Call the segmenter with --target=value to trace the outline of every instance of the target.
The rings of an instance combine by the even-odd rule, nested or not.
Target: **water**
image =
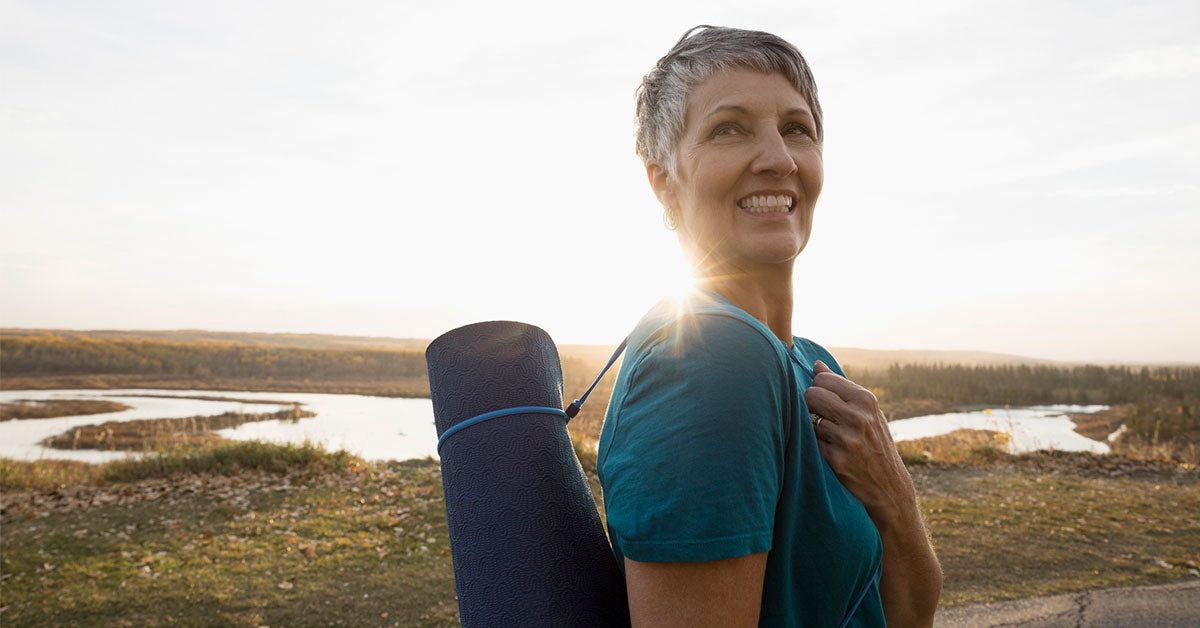
[[[889,426],[894,440],[899,441],[941,435],[960,429],[977,429],[1010,433],[1009,452],[1014,454],[1046,449],[1108,453],[1109,445],[1087,438],[1074,431],[1075,425],[1065,413],[1089,414],[1109,408],[1102,405],[1051,405],[1004,409],[995,409],[971,412],[959,412],[918,417],[889,422]]]
[[[297,421],[277,420],[249,423],[216,432],[232,440],[261,440],[279,443],[319,442],[330,449],[344,449],[370,460],[437,457],[431,400],[351,395],[300,393],[158,390],[130,390],[52,390],[0,391],[0,403],[22,399],[110,399],[131,406],[130,410],[106,414],[0,422],[0,457],[30,460],[49,458],[99,462],[131,456],[126,452],[50,449],[37,444],[43,439],[82,425],[153,418],[177,418],[228,412],[265,413],[288,408],[293,402],[318,415]],[[1083,406],[1057,405],[972,412],[960,412],[912,418],[888,423],[895,441],[940,435],[964,428],[1010,432],[1009,452],[1016,453],[1045,449],[1107,453],[1109,445],[1078,435],[1066,413],[1091,413],[1108,408],[1100,405]],[[185,399],[184,396],[207,396],[288,402],[283,405]],[[162,395],[170,398],[132,397],[139,394]]]
[[[112,413],[45,419],[16,420],[0,422],[0,457],[28,460],[47,458],[100,462],[127,457],[130,453],[115,451],[50,449],[39,445],[40,440],[82,425],[155,418],[180,418],[201,415],[217,415],[225,412],[264,413],[290,408],[293,402],[318,415],[297,421],[277,420],[249,423],[216,432],[221,436],[234,440],[261,440],[279,443],[319,442],[329,449],[344,449],[369,460],[436,457],[436,432],[432,417],[432,405],[430,399],[411,399],[339,394],[124,389],[120,390],[42,390],[0,391],[0,403],[24,399],[108,399],[131,406],[130,410]],[[185,396],[209,396],[256,400],[284,401],[287,405],[198,400],[178,398]],[[141,394],[161,395],[174,398],[154,398],[131,396]]]

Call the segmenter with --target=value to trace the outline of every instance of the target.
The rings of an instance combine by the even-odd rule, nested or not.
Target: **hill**
[[[321,334],[235,332],[196,330],[76,330],[52,329],[0,328],[0,337],[35,337],[54,336],[66,338],[118,341],[149,341],[182,344],[232,344],[268,347],[317,349],[419,349],[423,351],[429,340],[419,339]]]
[[[377,349],[424,350],[431,339],[322,334],[235,332],[196,330],[73,330],[51,329],[0,328],[0,337],[43,337],[52,336],[68,339],[84,339],[114,341],[147,341],[178,344],[230,344],[265,347],[308,349]],[[993,352],[957,350],[880,350],[850,347],[829,347],[831,351],[844,366],[858,370],[881,369],[893,364],[1031,365],[1066,365],[1070,363]],[[608,359],[616,345],[584,344],[559,344],[561,355],[601,365]]]

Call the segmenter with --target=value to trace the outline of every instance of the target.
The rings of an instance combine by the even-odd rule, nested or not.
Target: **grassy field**
[[[158,455],[100,465],[58,461],[18,462],[0,459],[0,624],[17,626],[100,625],[438,626],[458,623],[439,466],[432,460],[369,464],[345,453],[306,447],[224,442],[190,436]],[[982,366],[927,364],[863,372],[861,381],[875,392],[890,419],[949,411],[963,404],[1045,402],[1107,403],[1111,410],[1075,417],[1080,433],[1099,440],[1125,425],[1111,456],[1046,452],[1010,457],[1004,433],[968,430],[898,446],[915,479],[923,510],[946,574],[943,604],[952,605],[1200,576],[1200,446],[1199,368],[1016,367],[1004,360]],[[7,347],[25,347],[28,372],[3,378],[2,388],[180,388],[428,396],[416,344],[399,341],[386,352],[359,344],[306,349],[311,337],[256,338],[253,346],[231,346],[225,336],[128,338],[115,331],[115,337],[9,338]],[[583,466],[594,468],[594,443],[615,377],[608,375],[570,426]],[[563,351],[566,401],[583,391],[607,358],[607,348],[590,346],[576,355]],[[94,370],[70,371],[74,356],[87,354]],[[55,413],[41,404],[19,404],[8,411]],[[322,364],[320,375],[303,375],[311,364]],[[162,423],[160,433],[178,432],[176,423]]]
[[[367,465],[348,456],[326,454],[305,460],[295,460],[273,471],[256,469],[253,457],[202,473],[175,464],[161,470],[141,469],[147,477],[131,482],[113,482],[30,491],[5,491],[3,513],[5,535],[0,571],[4,625],[185,625],[290,626],[455,625],[456,610],[438,463],[428,461]]]
[[[1181,473],[1161,467],[1122,469],[1120,464],[1096,463],[1087,456],[1071,460],[1036,460],[1036,456],[1018,462],[946,469],[916,469],[914,474],[924,513],[946,576],[942,605],[1011,599],[1096,588],[1139,585],[1200,576],[1200,525],[1193,513],[1200,512],[1200,492],[1195,469]]]
[[[219,624],[241,626],[444,626],[458,623],[439,467],[433,460],[367,464],[344,453],[330,454],[318,449],[243,443],[100,466],[87,473],[32,480],[35,463],[16,469],[1,464],[3,547],[0,557],[1,618],[5,626]],[[1184,465],[1079,454],[975,457],[950,465],[935,442],[929,457],[910,466],[946,576],[943,604],[953,605],[1099,587],[1154,583],[1200,575],[1200,521],[1188,514],[1200,511],[1200,470]],[[585,467],[594,463],[581,440]]]

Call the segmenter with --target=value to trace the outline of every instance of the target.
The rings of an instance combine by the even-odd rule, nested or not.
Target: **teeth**
[[[793,198],[785,195],[775,195],[771,196],[755,196],[744,199],[738,203],[740,207],[752,213],[765,213],[779,210],[772,210],[772,208],[781,208],[785,211],[789,211],[793,203]]]

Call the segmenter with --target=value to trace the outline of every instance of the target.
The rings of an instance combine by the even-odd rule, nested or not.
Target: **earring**
[[[663,221],[664,224],[668,229],[673,231],[677,229],[677,214],[670,206],[664,206]]]

